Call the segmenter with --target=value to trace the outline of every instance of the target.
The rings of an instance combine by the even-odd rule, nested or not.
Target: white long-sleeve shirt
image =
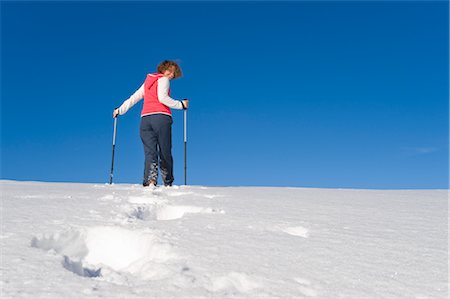
[[[159,101],[163,104],[171,108],[178,109],[183,109],[181,101],[175,100],[169,96],[170,80],[166,77],[160,77],[157,82],[157,92]],[[137,90],[126,100],[123,103],[119,108],[119,114],[122,115],[124,114],[132,107],[138,102],[144,98],[144,92],[145,94],[144,87],[145,83],[143,83],[138,90]]]

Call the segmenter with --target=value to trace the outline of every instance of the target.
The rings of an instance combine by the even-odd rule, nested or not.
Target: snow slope
[[[150,189],[135,185],[105,185],[1,181],[1,298],[334,298],[448,298],[448,190],[400,191],[233,187],[225,188],[196,186]]]

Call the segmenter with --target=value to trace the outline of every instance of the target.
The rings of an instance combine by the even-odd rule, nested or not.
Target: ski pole
[[[184,112],[184,185],[187,185],[187,109],[185,109]]]
[[[116,136],[117,126],[117,120],[118,116],[114,117],[114,123],[113,134],[112,151],[112,159],[110,175],[110,179],[109,183],[111,186],[113,179],[114,161],[115,147]]]

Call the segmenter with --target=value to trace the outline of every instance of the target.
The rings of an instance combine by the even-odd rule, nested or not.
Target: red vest
[[[166,114],[171,116],[171,109],[167,106],[163,104],[159,101],[157,92],[158,88],[158,79],[164,76],[158,72],[154,74],[148,74],[144,84],[144,101],[143,108],[141,113],[141,117],[146,115],[155,114]],[[169,91],[169,97],[170,95],[170,89]]]

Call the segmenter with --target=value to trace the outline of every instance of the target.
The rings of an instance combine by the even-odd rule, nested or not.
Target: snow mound
[[[31,246],[54,252],[63,255],[63,266],[67,269],[81,276],[93,277],[106,276],[115,272],[131,274],[138,276],[145,279],[158,279],[163,278],[170,274],[164,263],[177,257],[170,245],[163,242],[153,235],[147,232],[137,231],[133,231],[118,227],[110,226],[100,226],[98,227],[79,229],[72,229],[65,232],[35,237],[32,239]]]

